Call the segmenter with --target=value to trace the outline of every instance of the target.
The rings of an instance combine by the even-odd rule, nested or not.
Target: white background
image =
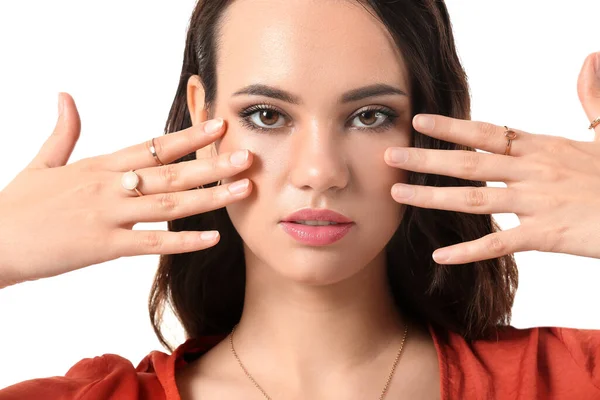
[[[78,104],[82,120],[82,135],[70,161],[110,152],[161,135],[174,95],[180,71],[186,29],[195,1],[115,1],[0,1],[0,187],[4,187],[33,157],[54,127],[58,91],[70,92]],[[472,86],[473,119],[540,133],[591,141],[594,136],[576,95],[576,79],[587,54],[600,50],[600,1],[587,0],[565,2],[506,0],[501,2],[448,0],[458,50]],[[34,377],[62,375],[80,359],[108,353],[120,354],[136,364],[152,350],[164,350],[153,334],[147,314],[147,297],[159,256],[144,256],[117,260],[50,279],[23,284],[0,290],[0,388]],[[514,309],[513,325],[519,327],[550,325],[600,329],[600,260],[532,251],[515,254],[520,270],[520,284]],[[504,230],[520,224],[514,214],[495,215]],[[176,345],[185,339],[178,324],[171,322],[169,339]],[[135,227],[166,229],[166,223]]]

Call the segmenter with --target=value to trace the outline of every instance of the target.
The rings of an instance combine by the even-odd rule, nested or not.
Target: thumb
[[[68,93],[59,93],[58,107],[59,109],[59,116],[54,130],[51,136],[45,142],[36,156],[28,167],[31,168],[52,168],[66,165],[79,138],[81,127],[81,123],[79,114],[73,98]]]
[[[578,96],[590,123],[600,116],[600,52],[590,54],[585,60],[578,78],[577,88]],[[595,141],[600,141],[600,125],[595,126]]]

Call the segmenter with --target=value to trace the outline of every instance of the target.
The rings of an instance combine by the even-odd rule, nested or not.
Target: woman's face
[[[410,142],[411,120],[409,79],[401,58],[384,26],[355,1],[315,0],[235,0],[225,12],[217,56],[217,94],[214,115],[227,120],[227,132],[217,144],[218,153],[246,148],[255,154],[251,169],[223,182],[249,177],[254,184],[253,192],[248,198],[227,207],[228,214],[245,243],[245,251],[250,264],[265,266],[290,279],[307,284],[331,284],[351,277],[379,256],[400,223],[403,207],[394,201],[390,193],[392,184],[406,180],[405,171],[389,167],[384,161],[384,151],[391,146],[408,146]],[[341,213],[353,221],[352,227],[342,239],[327,245],[308,245],[295,239],[284,230],[281,221],[290,214],[303,208],[328,209]],[[259,94],[237,94],[252,85],[288,93],[294,102]],[[357,89],[373,85],[385,85],[396,90],[373,96],[353,96]]]

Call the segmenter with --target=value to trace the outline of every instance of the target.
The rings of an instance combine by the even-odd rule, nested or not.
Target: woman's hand
[[[167,165],[159,167],[145,143],[140,144],[106,155],[86,159],[66,165],[80,134],[80,120],[74,101],[69,95],[63,94],[64,107],[55,129],[36,157],[0,194],[0,287],[57,275],[124,256],[182,253],[205,249],[218,243],[218,236],[205,235],[201,232],[176,232],[131,230],[136,223],[168,221],[213,210],[247,197],[251,190],[251,183],[245,178],[246,188],[232,194],[237,182],[212,188],[189,190],[237,174],[252,164],[252,153],[245,152],[240,165],[234,165],[230,159],[231,154],[169,165],[169,163],[210,144],[224,133],[224,125],[210,133],[211,122],[200,124],[179,132],[156,138],[154,142],[158,158]],[[122,174],[133,169],[140,178],[138,188],[144,196],[123,188],[121,182]]]
[[[515,213],[522,224],[515,228],[490,234],[482,238],[436,250],[433,255],[435,261],[444,264],[461,264],[494,258],[522,251],[535,250],[600,258],[600,125],[595,128],[596,135],[593,142],[574,141],[561,137],[528,133],[510,128],[518,134],[512,143],[509,155],[504,155],[507,144],[504,127],[482,122],[455,119],[438,115],[418,115],[412,120],[416,130],[432,137],[477,148],[494,154],[466,151],[454,151],[412,148],[391,148],[386,151],[385,160],[389,165],[407,170],[481,181],[503,181],[508,188],[478,187],[426,187],[414,185],[396,184],[392,189],[392,196],[398,202],[419,207],[477,214]],[[590,122],[600,115],[600,76],[595,75],[595,64],[600,71],[600,60],[594,62],[595,55],[590,55],[584,64],[578,80],[578,93]],[[403,150],[407,157],[405,162],[395,161],[402,158]]]

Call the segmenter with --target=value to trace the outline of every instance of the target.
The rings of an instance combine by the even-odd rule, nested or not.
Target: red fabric
[[[467,399],[528,399],[600,399],[600,331],[570,329],[566,328],[534,328],[522,330],[510,327],[498,331],[497,339],[467,343],[460,336],[451,333],[447,342],[442,341],[434,329],[430,327],[439,359],[442,400]],[[175,381],[175,370],[201,355],[222,340],[225,336],[213,336],[187,340],[171,355],[158,351],[150,352],[135,369],[129,360],[114,354],[106,354],[99,357],[83,359],[73,366],[64,377],[52,377],[25,381],[0,390],[0,400],[77,399],[115,399],[180,400]]]

